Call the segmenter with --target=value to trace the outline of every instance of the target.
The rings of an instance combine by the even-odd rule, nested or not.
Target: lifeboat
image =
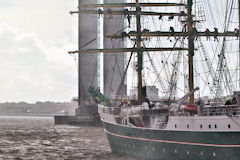
[[[198,106],[194,104],[190,104],[182,106],[181,106],[180,110],[181,108],[181,111],[188,112],[191,114],[197,114],[198,112]]]

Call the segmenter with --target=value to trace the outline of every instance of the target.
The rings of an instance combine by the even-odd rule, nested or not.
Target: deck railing
[[[224,115],[231,116],[240,115],[240,108],[236,105],[222,105],[220,106],[206,106],[199,110],[199,115],[204,116],[211,116],[215,115],[213,116]]]

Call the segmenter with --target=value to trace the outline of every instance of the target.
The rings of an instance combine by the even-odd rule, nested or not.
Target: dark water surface
[[[54,125],[53,117],[8,117],[4,116],[0,118],[0,159],[23,160],[60,160],[64,159],[69,160],[135,160],[132,158],[122,157],[112,153],[107,140],[105,133],[103,132],[103,128],[97,127],[84,127],[61,125]]]

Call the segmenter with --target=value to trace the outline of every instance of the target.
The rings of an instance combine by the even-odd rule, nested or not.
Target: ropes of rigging
[[[215,77],[215,82],[213,83],[217,83],[216,88],[216,93],[218,97],[219,97],[222,92],[221,89],[221,84],[219,82],[221,78],[219,78],[225,76],[225,79],[223,79],[227,82],[229,82],[230,83],[225,85],[227,86],[225,86],[229,91],[230,94],[232,94],[232,87],[231,76],[228,70],[228,67],[227,62],[224,57],[225,57],[225,48],[226,44],[225,40],[226,38],[224,35],[223,40],[223,44],[220,55],[218,64],[217,71],[216,70],[217,75]],[[229,27],[229,23],[230,24],[228,20],[230,19],[232,12],[233,4],[233,0],[232,0],[230,4],[231,4],[230,12],[227,4],[226,8],[225,19],[224,31],[227,31]],[[229,15],[228,13],[229,11]],[[224,66],[223,64],[224,62]],[[224,72],[224,76],[223,74]]]
[[[165,63],[162,68],[160,72],[159,71],[160,75],[164,68],[165,74],[166,75],[168,76],[166,76],[168,79],[169,76],[167,75],[171,72],[166,70],[171,66],[167,67],[166,68],[167,64],[168,63]],[[161,62],[166,61],[167,62],[169,57],[170,57],[169,55],[167,59],[166,59],[164,54],[161,54],[161,56],[162,56],[164,60]],[[152,20],[155,27],[155,31],[156,29],[157,31],[156,26],[158,26],[160,25],[156,25],[156,23],[153,17]],[[161,38],[157,37],[156,46],[158,42],[159,46],[161,42],[160,43],[160,39]],[[157,76],[157,78],[154,83],[153,85],[155,85],[155,84],[159,78]],[[167,79],[168,84],[170,84],[169,80]],[[180,9],[181,12],[183,9]],[[155,57],[158,59],[158,56]],[[160,22],[162,22],[161,20]],[[159,64],[161,64],[160,62]],[[168,64],[170,64],[169,62]],[[166,10],[166,7],[165,8]],[[161,24],[160,26],[161,27]]]

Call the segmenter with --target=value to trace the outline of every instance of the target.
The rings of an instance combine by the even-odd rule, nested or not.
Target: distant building
[[[158,96],[159,89],[155,86],[146,86],[147,98],[148,96],[149,100],[155,100],[153,101],[158,100],[159,100],[159,94]],[[131,95],[129,95],[131,99],[137,99],[138,91],[137,87],[136,87],[132,89],[130,89],[130,93],[129,94]]]

